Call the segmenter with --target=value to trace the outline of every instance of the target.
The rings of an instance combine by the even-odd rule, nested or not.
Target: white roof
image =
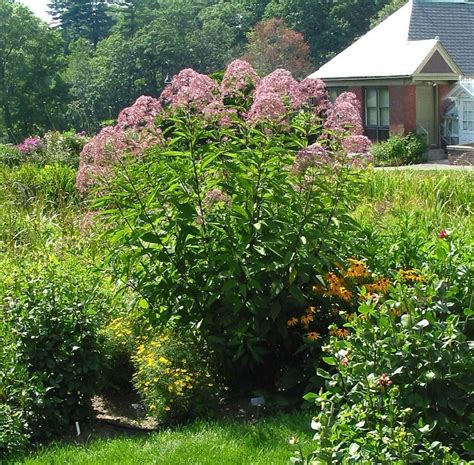
[[[412,1],[409,2],[330,61],[308,77],[324,79],[377,78],[401,76],[412,76],[439,42],[435,39],[412,41],[408,41],[409,26],[412,9]]]

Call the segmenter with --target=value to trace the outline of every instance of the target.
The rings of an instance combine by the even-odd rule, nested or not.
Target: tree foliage
[[[250,62],[260,74],[268,74],[278,68],[286,68],[298,78],[303,78],[310,72],[311,68],[309,47],[302,34],[288,28],[282,20],[278,19],[271,19],[257,24],[254,31],[251,34],[244,59]]]
[[[60,35],[38,19],[24,5],[12,4],[6,0],[0,0],[0,138],[9,138],[14,140],[35,132],[41,131],[48,127],[60,125],[60,117],[67,97],[61,75],[65,65],[65,60],[62,53],[63,43]]]

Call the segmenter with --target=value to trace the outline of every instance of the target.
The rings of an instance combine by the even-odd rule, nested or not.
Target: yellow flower
[[[321,338],[320,334],[317,332],[310,332],[306,334],[306,337],[311,341],[315,341]]]
[[[168,365],[171,363],[168,359],[162,356],[160,356],[158,360],[161,364]]]
[[[172,409],[168,406],[165,406],[164,409],[165,411],[169,411]]]
[[[288,327],[292,327],[297,325],[299,321],[298,318],[294,317],[292,317],[289,321],[288,319],[287,325]]]

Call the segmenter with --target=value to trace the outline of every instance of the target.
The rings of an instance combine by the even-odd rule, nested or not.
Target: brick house
[[[474,142],[474,95],[462,94],[466,87],[471,90],[469,77],[474,77],[474,0],[411,0],[404,6],[316,71],[309,77],[324,79],[332,98],[344,91],[350,91],[356,94],[361,102],[366,134],[374,141],[386,139],[389,135],[416,131],[425,136],[431,148],[444,147],[448,144]]]

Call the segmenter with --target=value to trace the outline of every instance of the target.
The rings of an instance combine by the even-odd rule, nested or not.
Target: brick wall
[[[409,85],[403,86],[389,86],[390,110],[390,134],[404,134],[416,129],[416,85]]]

